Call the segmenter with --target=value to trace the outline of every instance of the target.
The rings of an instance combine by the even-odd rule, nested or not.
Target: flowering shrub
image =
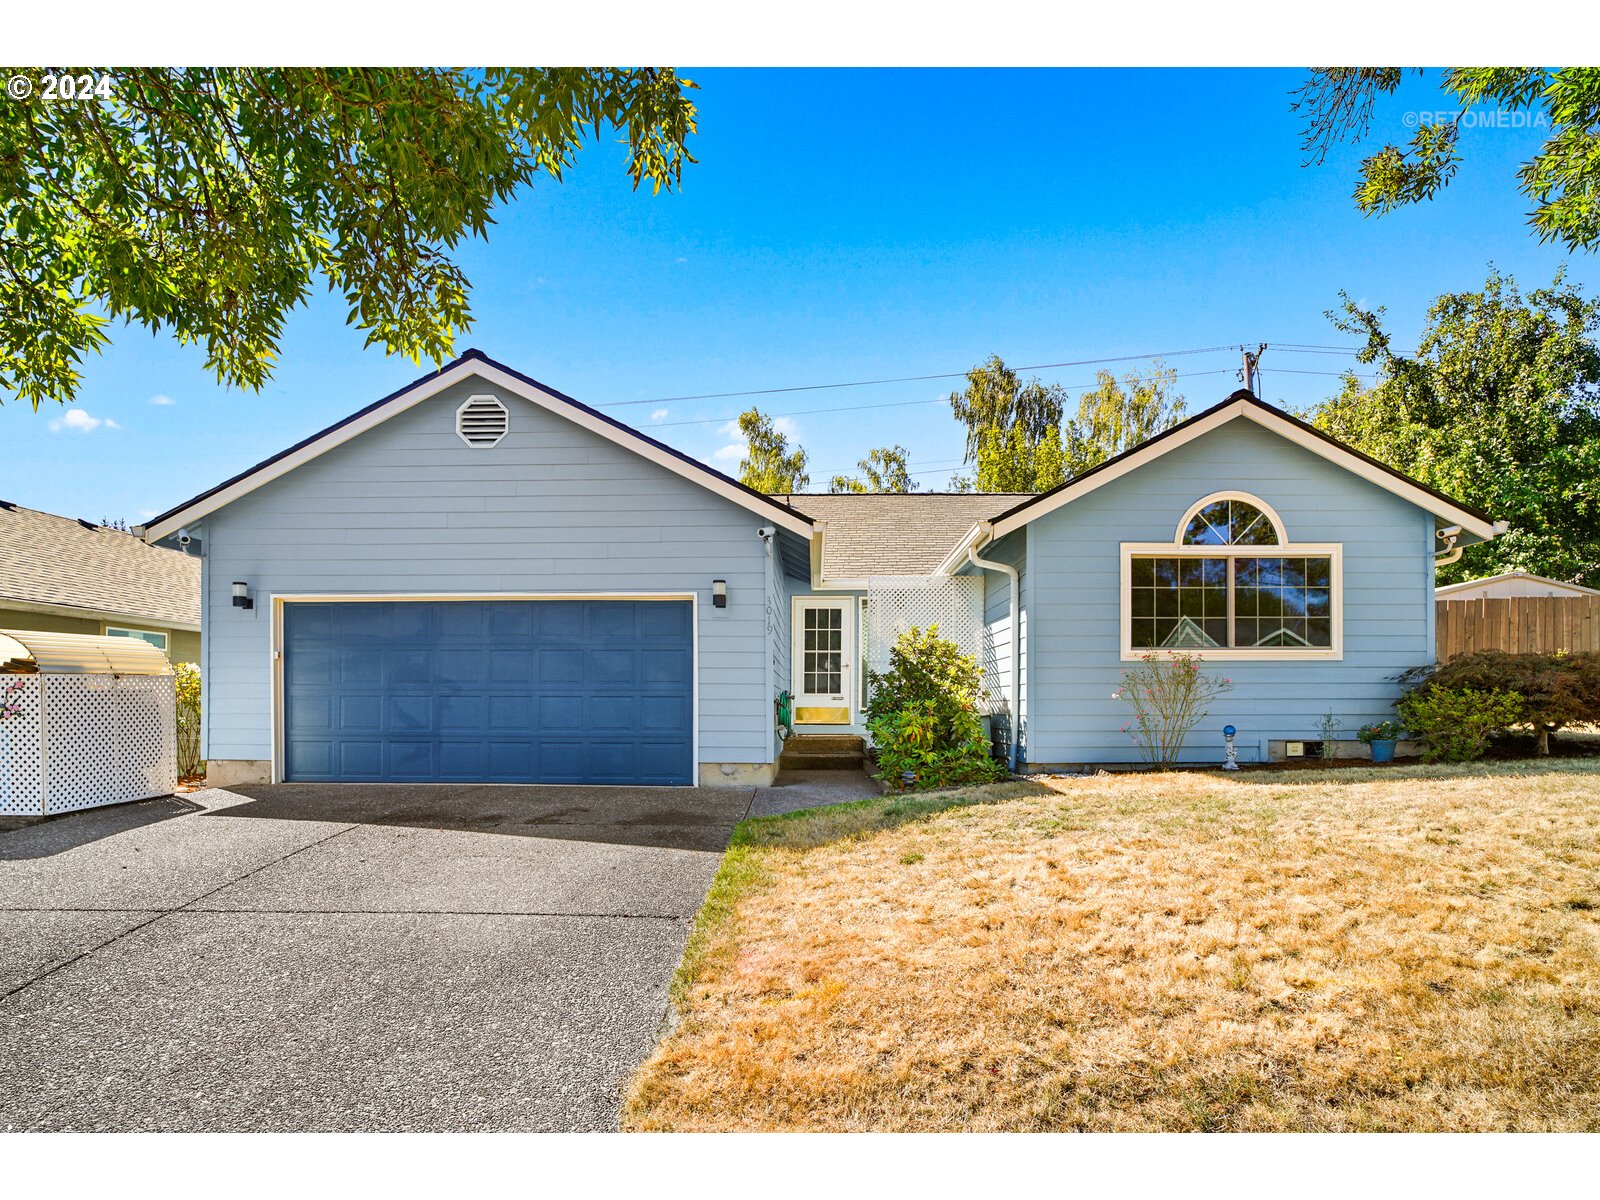
[[[1141,666],[1123,672],[1123,682],[1111,698],[1126,701],[1134,708],[1134,723],[1122,727],[1137,744],[1146,762],[1165,767],[1176,762],[1188,734],[1206,714],[1211,700],[1232,688],[1231,678],[1217,679],[1201,673],[1202,657],[1181,652],[1161,653],[1150,652],[1141,656]]]
[[[963,654],[956,644],[939,636],[936,624],[925,630],[913,628],[900,636],[891,651],[889,672],[869,674],[868,728],[876,750],[880,777],[898,786],[907,772],[913,774],[915,787],[928,788],[1005,779],[1006,768],[991,757],[978,707],[983,698],[982,673],[973,656]]]

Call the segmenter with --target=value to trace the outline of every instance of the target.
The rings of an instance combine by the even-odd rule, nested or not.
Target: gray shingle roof
[[[0,506],[0,606],[9,600],[100,610],[159,623],[175,622],[197,627],[200,620],[200,559],[176,551],[149,545],[131,534],[103,527],[87,528],[77,520],[16,506]]]
[[[924,575],[932,572],[974,523],[990,519],[1030,497],[1031,493],[933,493],[871,494],[796,494],[775,496],[816,520],[825,522],[823,575],[829,579],[860,578],[875,575]]]

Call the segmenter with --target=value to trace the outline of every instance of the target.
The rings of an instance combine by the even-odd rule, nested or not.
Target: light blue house
[[[866,668],[881,664],[898,629],[935,622],[982,657],[988,673],[996,748],[1023,769],[1137,760],[1125,705],[1111,696],[1139,655],[1190,651],[1235,683],[1184,747],[1194,761],[1217,761],[1224,723],[1237,726],[1242,759],[1273,757],[1286,741],[1314,738],[1326,712],[1346,731],[1391,716],[1398,672],[1432,659],[1434,562],[1499,531],[1491,519],[1347,448],[1244,391],[1046,495],[766,496],[473,350],[458,360],[150,522],[146,540],[186,539],[203,561],[204,752],[214,781],[410,781],[719,784],[771,780],[779,751],[773,699],[791,692],[800,732],[861,732]]]

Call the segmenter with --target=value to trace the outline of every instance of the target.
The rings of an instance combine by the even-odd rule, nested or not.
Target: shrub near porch
[[[1600,762],[1404,768],[1373,774],[1126,775],[880,800],[744,823],[696,927],[675,991],[682,1021],[634,1078],[624,1118],[633,1129],[1160,1130],[1600,1130]]]

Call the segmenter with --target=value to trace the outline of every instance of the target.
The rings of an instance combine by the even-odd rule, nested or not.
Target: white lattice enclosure
[[[0,630],[0,660],[15,669],[34,667],[36,674],[0,674],[0,686],[16,714],[0,720],[0,815],[41,815],[168,795],[177,789],[175,680],[165,658],[157,648],[138,640]],[[144,650],[114,646],[109,657],[95,654],[94,642],[132,643]],[[123,668],[123,674],[94,666]]]
[[[862,654],[866,668],[881,673],[887,669],[890,649],[897,638],[907,630],[937,625],[941,635],[977,657],[985,672],[991,707],[996,701],[994,677],[994,654],[988,640],[983,618],[983,583],[979,577],[937,576],[870,576],[862,637]]]

